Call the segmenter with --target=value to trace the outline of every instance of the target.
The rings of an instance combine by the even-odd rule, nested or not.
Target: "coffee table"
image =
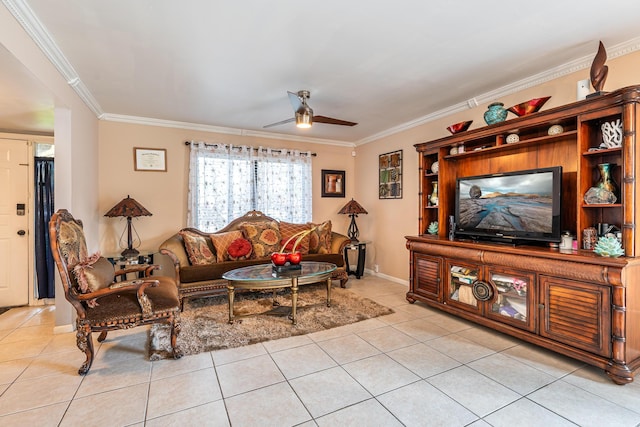
[[[239,268],[223,274],[222,277],[228,281],[229,324],[234,322],[234,312],[233,308],[235,289],[254,290],[261,290],[285,288],[291,288],[292,298],[292,305],[290,318],[295,326],[296,322],[297,295],[299,285],[322,282],[326,282],[327,288],[327,306],[330,306],[331,298],[331,273],[338,268],[335,264],[323,262],[301,262],[301,269],[278,273],[273,271],[272,264],[263,264]]]

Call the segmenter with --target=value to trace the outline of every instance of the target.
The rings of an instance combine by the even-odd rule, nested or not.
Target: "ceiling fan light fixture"
[[[311,109],[305,109],[295,113],[296,121],[296,125],[298,128],[305,129],[312,127],[313,117]]]

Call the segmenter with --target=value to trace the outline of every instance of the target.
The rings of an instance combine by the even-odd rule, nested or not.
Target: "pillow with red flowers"
[[[249,259],[252,252],[252,247],[251,242],[242,237],[235,240],[231,243],[227,249],[229,259],[234,260],[240,260]]]

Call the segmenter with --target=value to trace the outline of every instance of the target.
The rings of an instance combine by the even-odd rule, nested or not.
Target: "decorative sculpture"
[[[605,64],[607,57],[606,51],[602,42],[600,40],[598,50],[591,65],[590,74],[591,83],[596,92],[587,96],[587,98],[601,95],[607,92],[602,92],[608,73],[608,68]]]

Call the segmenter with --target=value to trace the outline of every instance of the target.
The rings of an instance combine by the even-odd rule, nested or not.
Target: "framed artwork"
[[[345,198],[345,171],[335,170],[322,170],[322,197],[338,197]]]
[[[166,149],[158,149],[134,147],[134,171],[167,171],[166,158]]]
[[[402,199],[402,163],[403,151],[401,150],[396,151],[379,155],[379,199]]]

